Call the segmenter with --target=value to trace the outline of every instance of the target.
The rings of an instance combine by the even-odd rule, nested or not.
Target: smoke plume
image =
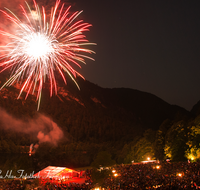
[[[28,134],[30,134],[34,136],[38,139],[39,143],[48,142],[54,145],[58,145],[56,144],[64,137],[63,132],[55,122],[54,122],[49,118],[41,114],[38,114],[38,117],[34,119],[28,119],[24,121],[19,119],[17,119],[8,114],[6,111],[0,108],[0,126],[5,129],[11,129],[17,132]]]

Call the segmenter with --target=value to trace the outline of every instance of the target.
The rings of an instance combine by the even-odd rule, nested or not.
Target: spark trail
[[[75,79],[78,76],[84,78],[81,74],[74,69],[75,65],[81,68],[80,63],[85,63],[85,59],[94,59],[86,55],[89,54],[96,53],[91,50],[83,47],[90,45],[94,45],[94,43],[89,43],[86,37],[83,33],[89,30],[90,24],[83,22],[83,20],[77,20],[77,17],[83,12],[75,12],[71,14],[69,13],[70,7],[66,8],[59,0],[56,1],[55,5],[51,10],[51,14],[47,15],[44,6],[40,9],[35,0],[33,0],[34,4],[34,10],[31,10],[30,6],[26,3],[27,7],[26,9],[21,5],[21,13],[25,18],[22,22],[13,12],[8,9],[6,11],[0,10],[8,20],[15,28],[15,32],[11,33],[0,28],[0,35],[4,38],[9,39],[9,43],[0,46],[0,65],[2,68],[1,72],[7,70],[11,70],[11,75],[10,77],[1,88],[13,85],[17,83],[21,85],[21,89],[18,98],[19,98],[24,90],[26,94],[25,100],[29,94],[37,93],[38,109],[39,109],[43,85],[48,79],[50,86],[50,97],[53,93],[57,94],[57,83],[55,73],[56,70],[61,75],[64,82],[67,83],[65,74],[69,75],[79,89],[79,87]]]

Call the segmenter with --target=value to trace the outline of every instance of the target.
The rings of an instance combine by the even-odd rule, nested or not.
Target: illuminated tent
[[[49,166],[47,167],[35,174],[34,173],[34,177],[41,178],[69,178],[78,177],[80,176],[80,172],[64,167],[57,167],[53,166]]]

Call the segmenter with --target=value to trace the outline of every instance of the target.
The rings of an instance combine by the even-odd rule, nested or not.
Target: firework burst
[[[34,10],[31,10],[30,6],[26,3],[27,7],[27,11],[23,6],[20,7],[25,18],[22,22],[14,13],[7,9],[7,11],[1,11],[6,17],[16,28],[15,32],[11,33],[4,30],[0,29],[0,34],[3,38],[7,38],[11,41],[4,46],[0,46],[1,55],[0,56],[0,65],[2,68],[1,72],[8,69],[11,69],[11,75],[9,79],[1,88],[13,85],[17,83],[21,85],[21,89],[18,98],[19,98],[24,90],[26,94],[25,100],[29,94],[37,93],[38,109],[39,109],[43,85],[47,79],[50,84],[50,97],[53,93],[57,94],[57,84],[55,74],[56,69],[62,77],[65,83],[66,83],[65,73],[68,74],[78,87],[75,78],[78,76],[84,78],[81,74],[76,71],[73,66],[76,65],[81,68],[80,63],[85,63],[85,58],[94,60],[85,54],[91,54],[95,52],[83,47],[86,45],[94,45],[94,43],[89,43],[86,39],[83,33],[89,30],[90,24],[83,22],[83,20],[75,20],[81,12],[75,12],[71,15],[69,12],[70,7],[64,10],[64,4],[60,4],[60,0],[57,0],[55,5],[52,9],[50,15],[47,15],[43,6],[41,10],[35,1],[33,0],[34,4]]]

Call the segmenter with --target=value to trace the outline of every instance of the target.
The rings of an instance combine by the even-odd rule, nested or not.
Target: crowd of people
[[[118,165],[112,168],[112,173],[107,177],[103,181],[102,189],[111,190],[139,190],[150,189],[167,190],[188,189],[186,190],[195,189],[200,189],[200,162],[192,162],[194,163],[186,162],[164,162],[160,163],[148,163],[142,164],[122,165]],[[7,189],[12,190],[16,189],[23,190],[32,190],[36,189],[41,190],[87,190],[94,189],[94,185],[91,179],[91,173],[86,171],[85,174],[85,182],[80,184],[81,183],[67,183],[59,182],[59,183],[48,181],[44,183],[40,181],[37,186],[33,183],[26,183],[29,181],[15,180],[0,180],[0,190],[4,190]]]
[[[92,188],[92,187],[91,183],[86,183],[88,182],[80,184],[78,183],[68,183],[64,184],[58,183],[49,183],[48,185],[48,183],[43,186],[42,186],[39,188],[37,189],[40,190],[38,189],[45,190],[91,190]]]
[[[91,190],[92,188],[92,183],[90,170],[86,170],[85,172],[84,179],[84,183],[80,183],[70,182],[70,180],[65,181],[59,180],[53,180],[50,178],[45,178],[23,179],[1,179],[0,182],[0,190]]]
[[[176,190],[177,189],[200,189],[200,162],[189,163],[191,162],[179,162],[175,163],[167,162],[161,163],[134,164],[130,165],[120,165],[113,168],[113,175],[112,175],[104,180],[104,188],[112,190],[122,190],[133,189],[131,190],[156,189],[165,190],[172,189]]]
[[[35,185],[34,183],[21,183],[19,179],[19,181],[13,180],[1,180],[0,183],[0,190],[88,190],[92,189],[92,183],[91,183],[87,181],[86,182],[81,184],[77,183],[54,183],[48,182],[44,184]]]
[[[0,186],[0,190],[37,190],[35,189],[40,190],[88,190],[92,189],[92,188],[91,184],[90,184],[82,183],[84,184],[74,183],[61,184],[59,183],[47,183],[43,185],[36,186],[32,184],[21,184],[15,182],[15,181],[11,181],[9,182],[5,182]]]
[[[18,190],[25,189],[25,185],[23,184],[21,180],[9,180],[1,179],[0,182],[0,190]]]

